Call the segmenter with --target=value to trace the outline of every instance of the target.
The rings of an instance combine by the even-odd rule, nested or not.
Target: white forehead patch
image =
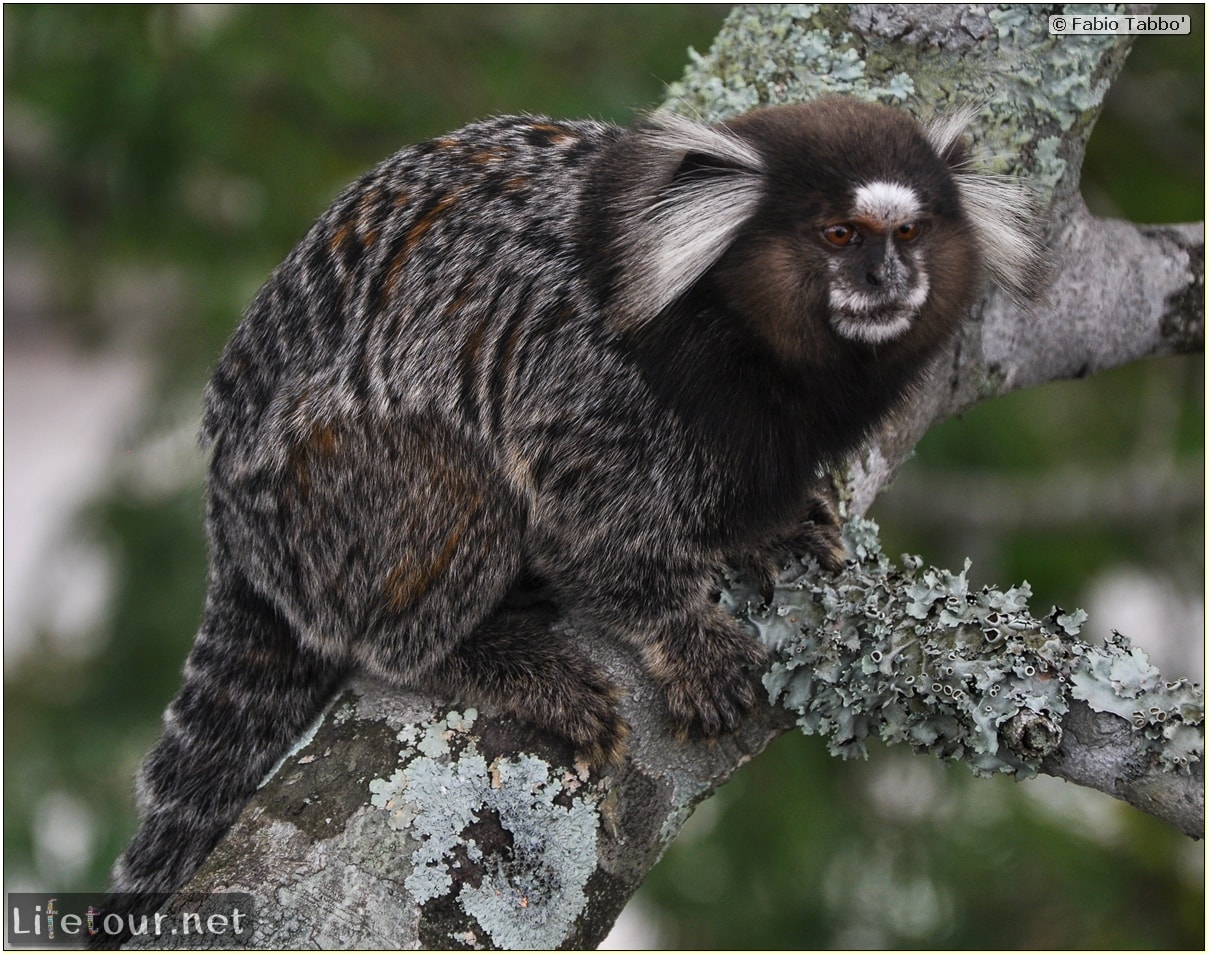
[[[902,184],[883,181],[875,181],[859,187],[855,192],[853,213],[855,218],[871,220],[885,225],[887,228],[917,219],[922,211],[922,205],[917,194],[913,188]]]

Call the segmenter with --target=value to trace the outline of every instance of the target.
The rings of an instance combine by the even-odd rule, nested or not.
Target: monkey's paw
[[[795,553],[808,553],[816,559],[823,570],[831,574],[836,574],[844,568],[847,554],[841,536],[839,524],[810,523],[802,525],[797,534],[792,549]]]
[[[834,488],[829,481],[816,486],[810,497],[805,521],[782,542],[786,550],[793,553],[808,553],[816,559],[824,570],[832,574],[838,573],[845,566],[846,551],[841,538],[841,522]]]
[[[617,711],[615,700],[610,698],[607,702],[599,698],[588,698],[572,724],[566,727],[566,734],[574,745],[577,757],[584,761],[592,771],[597,772],[619,763],[628,752],[629,726]]]
[[[585,762],[592,771],[599,771],[619,762],[627,753],[630,728],[618,711],[619,690],[600,669],[584,660],[569,657],[563,670],[545,681],[530,702],[532,719],[570,741],[578,758]]]
[[[755,669],[766,661],[767,654],[763,647],[728,621],[725,635],[713,633],[675,665],[657,668],[655,674],[663,684],[668,706],[679,738],[714,737],[735,731],[744,716],[756,705],[760,692],[759,676]]]

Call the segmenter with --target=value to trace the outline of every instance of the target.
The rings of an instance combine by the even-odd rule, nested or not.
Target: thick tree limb
[[[836,752],[853,752],[871,732],[967,762],[978,772],[1049,773],[1112,793],[1197,835],[1203,830],[1202,702],[1186,681],[1163,682],[1125,642],[1094,649],[1077,641],[1078,615],[1029,616],[1020,590],[969,594],[962,575],[885,564],[866,525],[856,523],[853,544],[863,561],[829,582],[799,564],[784,568],[771,608],[738,580],[723,597],[778,649],[778,661],[764,679],[777,702],[753,714],[735,736],[712,744],[674,741],[659,694],[632,653],[585,631],[581,641],[627,691],[621,706],[634,731],[631,757],[601,778],[582,779],[558,745],[506,720],[368,682],[355,682],[255,800],[194,882],[193,890],[248,889],[260,901],[254,945],[293,947],[578,947],[595,945],[697,803],[794,721],[828,736]],[[987,102],[976,134],[1002,167],[1035,181],[1053,254],[1052,283],[1039,302],[1022,305],[994,295],[941,365],[932,388],[881,433],[853,468],[844,493],[849,516],[862,515],[922,435],[935,423],[987,397],[1057,378],[1078,376],[1150,355],[1203,349],[1203,226],[1144,228],[1092,218],[1078,197],[1078,170],[1100,103],[1128,51],[1128,37],[1049,37],[1043,9],[1013,6],[807,6],[736,8],[712,49],[669,94],[669,106],[718,119],[760,104],[805,99],[829,90],[874,97],[922,112],[955,101]]]
[[[249,807],[192,883],[192,892],[247,891],[257,900],[253,936],[240,941],[257,948],[594,948],[695,806],[793,721],[779,706],[756,712],[734,736],[712,743],[677,743],[662,710],[659,691],[632,653],[589,635],[585,644],[628,691],[620,705],[634,729],[629,759],[603,777],[584,781],[561,744],[516,724],[372,681],[356,680],[331,706],[312,737],[297,749]]]
[[[253,947],[474,947],[542,948],[595,946],[696,805],[793,723],[828,737],[835,755],[857,755],[870,735],[964,762],[981,775],[1008,771],[1023,778],[1042,771],[1116,796],[1197,836],[1203,831],[1203,696],[1186,681],[1165,682],[1123,638],[1097,649],[1078,641],[1079,612],[1034,619],[1026,609],[1027,589],[970,593],[963,576],[918,567],[892,568],[877,550],[871,525],[851,524],[852,549],[862,557],[836,580],[820,580],[814,567],[793,563],[782,571],[771,606],[741,581],[732,581],[722,597],[775,650],[777,660],[763,679],[774,704],[754,712],[735,735],[712,743],[675,740],[658,691],[631,651],[586,632],[582,643],[628,691],[621,707],[634,732],[628,760],[598,778],[588,778],[562,745],[514,722],[365,680],[353,682],[257,797],[191,885],[192,892],[247,892],[257,900]]]

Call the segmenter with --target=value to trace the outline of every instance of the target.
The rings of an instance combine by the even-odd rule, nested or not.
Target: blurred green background
[[[95,890],[134,826],[129,782],[173,691],[200,612],[205,570],[200,498],[202,460],[192,444],[205,374],[258,286],[342,185],[399,147],[489,113],[525,111],[625,121],[682,73],[688,47],[705,50],[728,9],[720,6],[4,6],[5,555],[32,555],[5,580],[4,863],[6,890]],[[908,752],[876,751],[862,764],[830,760],[819,740],[785,736],[696,813],[627,912],[621,944],[681,948],[1204,948],[1203,848],[1113,800],[1050,780],[989,782]],[[889,554],[912,551],[941,566],[958,567],[969,553],[978,583],[1031,581],[1036,611],[1055,603],[1091,609],[1088,632],[1128,631],[1173,678],[1203,670],[1203,359],[1197,356],[1145,362],[1085,381],[1053,385],[984,406],[930,434],[894,489],[875,505]],[[1204,206],[1204,7],[1192,7],[1194,36],[1140,39],[1090,144],[1084,191],[1095,212],[1149,222],[1201,220]],[[12,537],[28,519],[23,489],[47,490],[42,471],[76,440],[46,415],[53,397],[84,408],[97,401],[84,371],[104,362],[135,381],[132,409],[104,440],[101,459],[71,474],[87,504],[58,515],[55,542],[34,553]],[[37,360],[49,353],[71,355],[63,387]],[[70,614],[73,595],[99,593]]]

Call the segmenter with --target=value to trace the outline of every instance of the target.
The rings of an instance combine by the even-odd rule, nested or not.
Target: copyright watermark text
[[[168,900],[158,896],[131,894],[63,894],[7,893],[5,899],[6,945],[7,949],[79,949],[94,945],[111,948],[128,940],[143,940],[152,947],[185,948],[248,948],[256,915],[250,894],[177,895]]]
[[[1191,17],[1187,15],[1079,14],[1061,14],[1049,16],[1049,34],[1054,35],[1120,34],[1131,35],[1151,34],[1168,35],[1188,35],[1191,30]]]

